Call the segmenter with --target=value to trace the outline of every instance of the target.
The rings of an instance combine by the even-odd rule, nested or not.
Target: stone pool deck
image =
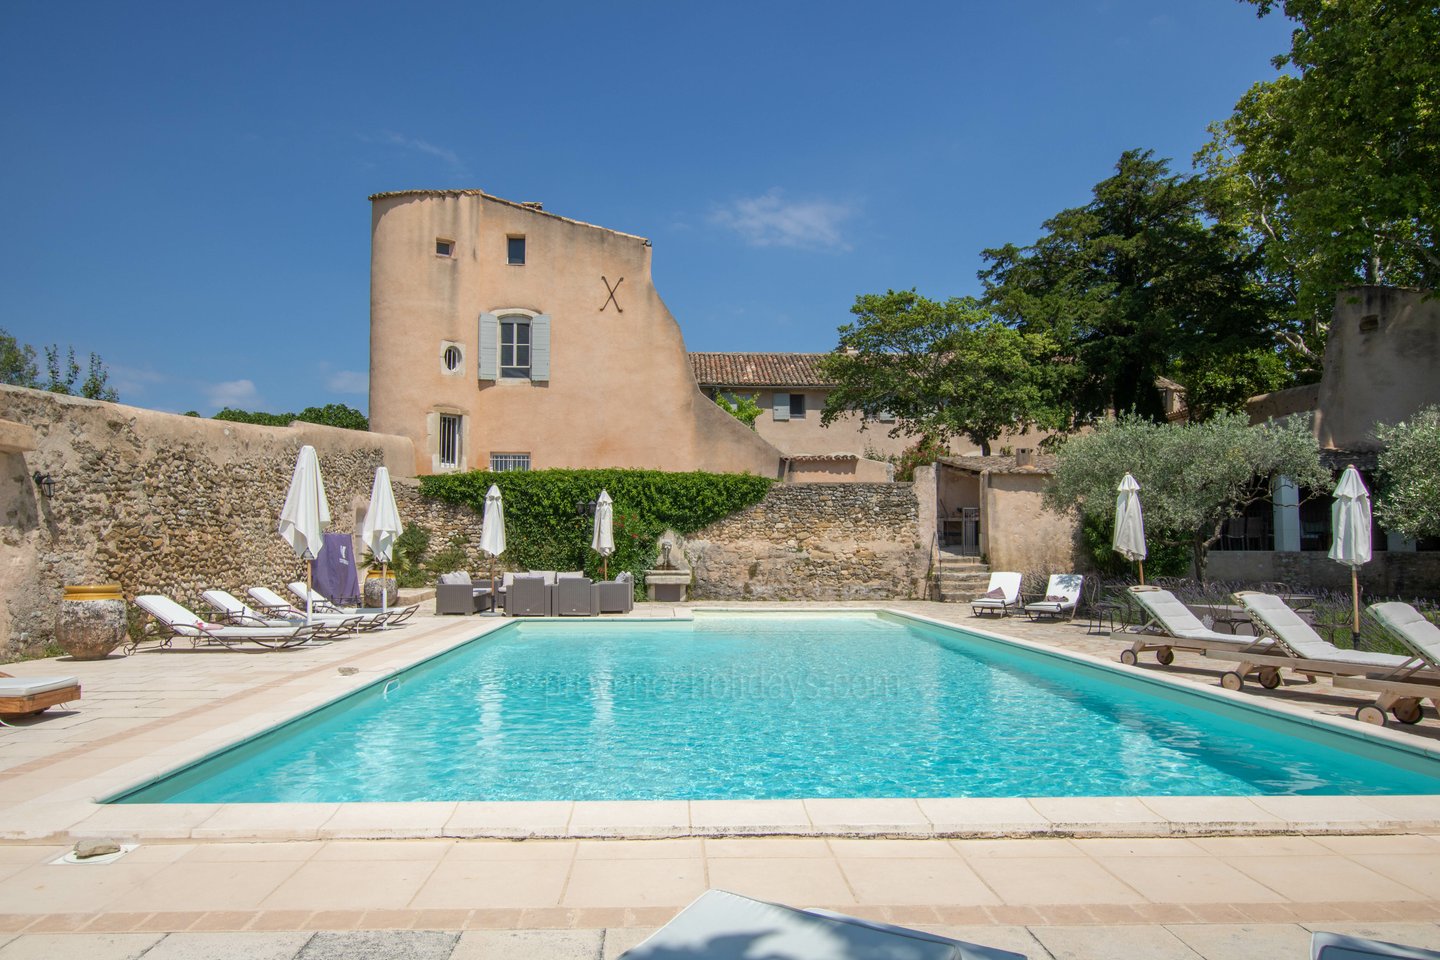
[[[0,730],[0,956],[148,957],[612,957],[711,885],[802,906],[819,906],[948,933],[1042,957],[1304,957],[1309,928],[1336,929],[1440,948],[1440,799],[1430,797],[1162,798],[494,804],[490,803],[99,806],[94,800],[453,646],[500,620],[423,617],[402,629],[293,652],[154,650],[94,663],[35,661],[6,667],[15,674],[78,673],[86,694],[76,705]],[[967,606],[909,602],[880,604],[786,604],[785,609],[883,606],[1113,662],[1120,645],[1077,624],[972,620]],[[1302,717],[1350,717],[1361,698],[1323,683],[1236,694]],[[111,864],[55,864],[75,839],[103,836],[139,845]],[[1144,672],[1215,688],[1217,665],[1183,654],[1172,668],[1141,664]],[[1378,731],[1341,719],[1362,733],[1434,747],[1440,722],[1431,716],[1415,727]],[[669,616],[673,606],[641,604],[633,616]]]

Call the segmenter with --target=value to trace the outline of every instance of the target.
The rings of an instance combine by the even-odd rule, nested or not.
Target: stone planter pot
[[[118,584],[65,586],[56,627],[56,643],[75,660],[96,660],[105,658],[126,639],[126,605]]]
[[[370,570],[367,575],[363,588],[364,603],[367,608],[396,607],[398,599],[398,584],[394,576],[382,576],[382,570]]]

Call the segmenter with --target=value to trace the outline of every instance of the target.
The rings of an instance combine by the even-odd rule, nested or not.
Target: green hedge
[[[421,477],[421,492],[425,496],[468,505],[483,516],[485,493],[493,482],[502,491],[508,548],[502,558],[507,567],[561,571],[582,569],[598,580],[602,558],[590,548],[594,518],[576,515],[576,502],[595,500],[604,488],[614,503],[615,552],[608,560],[609,577],[625,570],[635,574],[638,589],[642,572],[657,563],[659,537],[668,527],[685,536],[758,502],[765,496],[774,480],[750,475],[615,469],[583,470],[558,469],[537,471],[475,472]]]

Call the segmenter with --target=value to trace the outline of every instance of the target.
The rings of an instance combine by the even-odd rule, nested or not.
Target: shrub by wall
[[[485,495],[492,483],[501,489],[506,525],[507,549],[501,560],[508,569],[582,570],[598,580],[602,558],[590,548],[594,517],[577,515],[576,503],[594,501],[604,489],[614,502],[615,553],[609,558],[608,573],[612,579],[620,570],[634,573],[638,584],[644,581],[640,573],[657,563],[657,541],[667,528],[684,536],[760,502],[773,485],[772,479],[748,475],[618,469],[497,472],[481,471],[420,477],[420,493],[426,497],[468,506],[483,516]]]

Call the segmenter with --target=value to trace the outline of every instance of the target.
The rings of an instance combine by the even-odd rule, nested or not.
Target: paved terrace
[[[6,668],[17,674],[78,673],[86,693],[81,702],[0,732],[0,960],[24,957],[417,957],[615,957],[712,885],[800,906],[822,906],[1046,957],[1302,957],[1312,929],[1334,929],[1440,949],[1440,800],[1428,797],[1162,798],[499,804],[493,803],[98,806],[93,800],[335,697],[499,624],[482,618],[421,618],[401,630],[285,652],[149,650],[96,663],[31,661]],[[884,606],[1113,662],[1120,645],[1077,625],[972,620],[967,606],[906,602]],[[1235,695],[1302,716],[1350,717],[1364,698],[1319,682]],[[103,835],[138,845],[112,864],[56,864],[75,839]],[[1141,663],[1146,672],[1215,688],[1217,666],[1182,653],[1170,669]],[[1416,727],[1363,733],[1430,745],[1440,736],[1440,721],[1429,717]],[[634,616],[668,616],[684,609],[642,604]],[[786,610],[873,604],[786,604]]]

